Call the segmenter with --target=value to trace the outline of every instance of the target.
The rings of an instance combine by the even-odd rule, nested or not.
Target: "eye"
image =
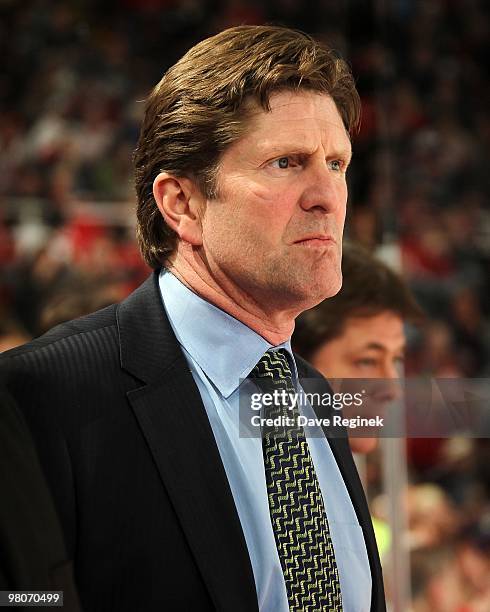
[[[343,160],[331,160],[329,163],[331,169],[337,172],[341,172],[343,169],[344,165],[342,161]]]
[[[358,367],[374,367],[378,364],[377,363],[376,359],[367,357],[363,357],[365,358],[360,358],[355,361],[355,365]]]
[[[273,167],[281,169],[286,169],[290,167],[291,158],[284,156],[273,161],[272,164]]]

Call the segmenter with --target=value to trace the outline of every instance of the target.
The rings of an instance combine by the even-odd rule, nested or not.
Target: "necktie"
[[[338,571],[321,492],[303,428],[296,424],[292,427],[277,425],[263,429],[262,444],[271,521],[285,581],[290,611],[299,612],[342,611],[342,601]],[[260,379],[259,387],[262,392],[285,391],[289,393],[295,393],[286,351],[281,349],[277,351],[267,351],[252,371],[249,377]],[[282,415],[296,420],[298,414],[297,404],[292,410],[289,402],[282,405],[263,406],[267,412],[262,416],[274,419]]]

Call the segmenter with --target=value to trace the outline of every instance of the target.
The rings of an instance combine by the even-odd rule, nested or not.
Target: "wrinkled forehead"
[[[376,350],[392,351],[396,352],[404,347],[406,341],[403,318],[397,313],[387,310],[383,310],[376,313],[366,314],[355,312],[349,315],[345,320],[341,336],[347,341],[359,348],[372,348]]]
[[[264,108],[256,99],[250,97],[245,100],[241,108],[251,127],[267,118],[271,121],[279,121],[285,118],[300,120],[308,118],[322,117],[326,120],[333,121],[337,127],[345,129],[339,110],[334,100],[328,93],[305,89],[280,89],[270,93],[268,100],[268,108]]]
[[[281,90],[272,93],[269,99],[270,110],[266,110],[256,101],[252,99],[247,100],[243,107],[243,125],[242,140],[249,140],[257,148],[268,147],[272,141],[280,146],[281,142],[289,146],[295,143],[298,147],[313,148],[318,145],[318,140],[328,143],[334,143],[337,149],[344,151],[349,156],[351,152],[350,137],[345,127],[338,109],[332,97],[325,93],[307,90]]]

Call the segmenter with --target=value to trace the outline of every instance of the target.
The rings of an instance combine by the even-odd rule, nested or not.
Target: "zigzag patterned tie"
[[[298,426],[285,428],[279,425],[264,429],[262,442],[271,521],[285,581],[290,612],[342,611],[342,601],[338,571],[322,496],[303,428]],[[286,351],[281,349],[275,352],[267,351],[252,371],[249,377],[262,379],[259,385],[262,392],[270,392],[276,389],[295,393]],[[274,405],[265,407],[264,418],[275,418],[279,416],[298,417],[297,406],[290,410],[291,403],[281,406]]]

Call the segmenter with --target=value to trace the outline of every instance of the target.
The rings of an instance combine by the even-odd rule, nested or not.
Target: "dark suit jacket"
[[[30,435],[24,420],[11,398],[4,391],[0,392],[0,590],[62,590],[64,594],[64,612],[80,612],[79,605],[72,574],[72,565],[67,559],[62,533],[53,503]]]
[[[49,481],[65,533],[69,553],[74,559],[76,576],[83,607],[88,612],[140,612],[170,610],[255,612],[258,605],[251,563],[228,481],[200,395],[163,309],[158,288],[158,276],[155,272],[141,287],[120,304],[59,326],[31,343],[6,354],[1,365],[7,372],[9,389],[17,398],[38,444],[40,458]],[[385,610],[380,566],[369,513],[346,439],[330,440],[365,535],[373,581],[372,611]],[[319,376],[306,363],[299,360],[300,375]]]

